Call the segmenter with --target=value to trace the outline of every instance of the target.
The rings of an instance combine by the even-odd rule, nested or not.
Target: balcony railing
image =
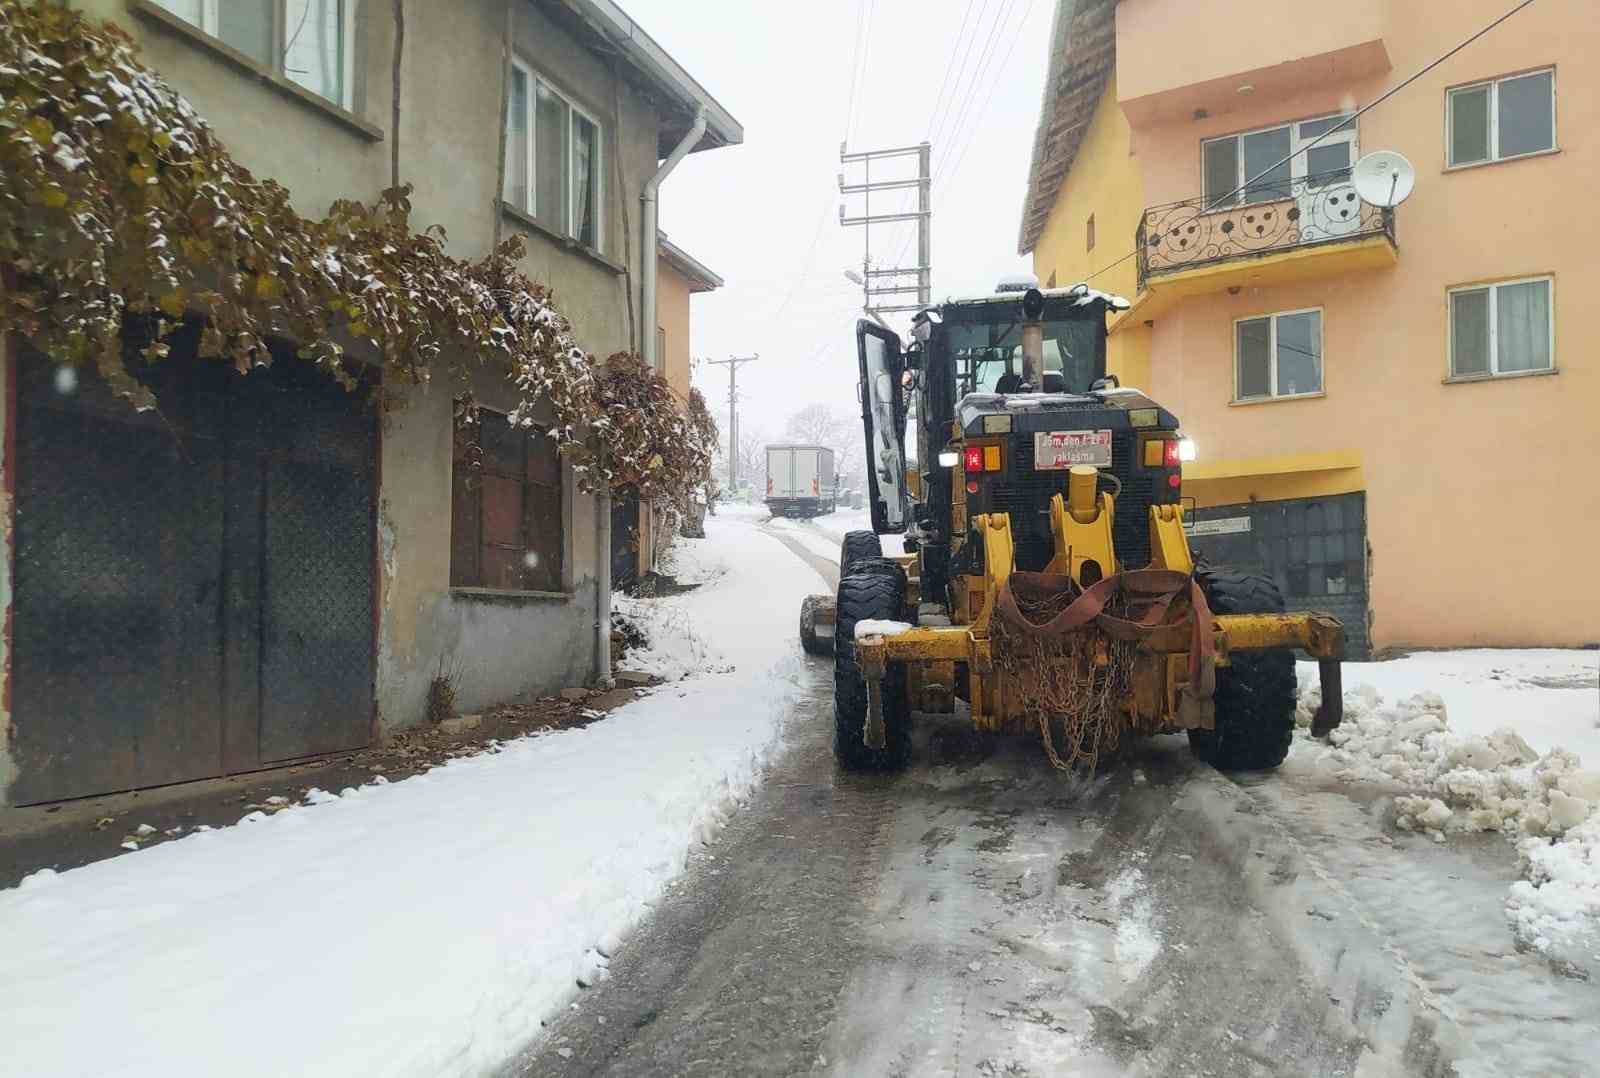
[[[1364,203],[1357,195],[1347,170],[1261,183],[1232,195],[1227,201],[1198,198],[1147,208],[1137,232],[1138,286],[1142,292],[1150,278],[1225,261],[1319,245],[1342,243],[1382,235],[1394,242],[1394,211]]]

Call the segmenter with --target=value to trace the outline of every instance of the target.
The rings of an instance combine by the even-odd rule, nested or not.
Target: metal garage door
[[[628,488],[622,491],[613,491],[611,499],[611,584],[614,591],[623,592],[633,590],[639,582],[641,501],[636,489]]]
[[[256,768],[274,761],[363,746],[371,736],[373,687],[373,588],[377,421],[361,396],[347,394],[293,357],[242,378],[219,364],[172,359],[139,375],[157,391],[161,411],[136,414],[85,371],[74,386],[41,357],[24,352],[16,398],[16,506],[12,673],[13,744],[20,771],[12,799],[24,803],[161,784]],[[175,358],[194,346],[188,333],[173,340]]]
[[[1370,653],[1364,492],[1320,498],[1248,503],[1198,509],[1191,514],[1190,544],[1197,554],[1214,563],[1269,575],[1277,582],[1289,610],[1321,610],[1338,616],[1346,625],[1348,656],[1365,659]]]

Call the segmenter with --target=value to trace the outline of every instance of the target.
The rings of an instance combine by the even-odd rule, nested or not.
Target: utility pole
[[[736,381],[737,370],[741,365],[758,360],[760,355],[756,353],[746,357],[731,356],[725,360],[706,360],[710,365],[724,365],[728,367],[729,381],[728,399],[729,405],[729,486],[730,494],[736,489],[737,463],[739,450],[736,409],[737,396]]]
[[[844,143],[840,148],[841,164],[859,163],[862,167],[862,181],[848,184],[843,171],[838,176],[841,195],[863,195],[863,207],[860,216],[848,217],[842,204],[839,211],[841,226],[862,226],[864,230],[864,252],[860,281],[863,291],[863,310],[874,316],[889,312],[920,310],[931,303],[931,145],[926,141],[916,145],[883,150],[848,152]],[[916,266],[873,268],[871,249],[871,226],[876,223],[889,223],[915,219],[918,230],[918,257]],[[870,205],[871,193],[914,189],[918,193],[916,210],[872,214]],[[908,158],[917,158],[917,176],[871,180],[872,162]],[[918,302],[878,304],[878,298],[914,294]],[[915,284],[898,283],[907,277],[915,277]]]

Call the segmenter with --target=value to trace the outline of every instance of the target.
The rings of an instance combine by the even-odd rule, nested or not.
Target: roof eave
[[[1062,182],[1070,169],[1088,123],[1115,69],[1115,0],[1060,0],[1052,27],[1050,58],[1033,145],[1028,184],[1019,225],[1018,254],[1025,255],[1032,252],[1043,230]]]
[[[688,282],[691,293],[704,293],[723,287],[725,283],[721,277],[668,239],[664,233],[658,233],[658,250],[660,257]]]
[[[559,0],[612,45],[633,69],[684,109],[682,118],[667,116],[660,133],[660,143],[669,150],[690,131],[696,111],[704,108],[707,120],[706,132],[691,152],[743,143],[744,128],[722,105],[616,4],[608,0]]]

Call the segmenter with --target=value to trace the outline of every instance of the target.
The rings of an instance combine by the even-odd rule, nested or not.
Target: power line
[[[1350,126],[1363,115],[1422,77],[1533,3],[1535,0],[1522,0],[1518,4],[1405,79],[1321,135],[1295,150],[1218,199],[1207,201],[1224,202],[1254,185],[1299,154],[1307,151],[1331,135]],[[1140,252],[1136,249],[1085,278],[1084,283],[1135,257]]]
[[[1005,71],[1026,27],[1028,18],[1034,5],[1034,0],[1029,0],[1022,17],[1014,32],[1007,50],[999,66],[997,75],[991,83],[983,104],[975,115],[974,121],[975,125],[968,138],[955,156],[953,164],[949,166],[948,176],[952,183],[959,170],[967,152],[978,139],[978,133],[982,131],[982,122],[992,104],[995,92],[1005,77]],[[943,169],[934,176],[937,185],[943,174]]]
[[[858,0],[856,36],[851,59],[851,78],[843,127],[843,137],[848,141],[854,118],[858,86],[858,74],[863,68],[862,59],[863,47],[870,34],[870,18],[867,13],[871,0]],[[809,275],[814,266],[816,250],[828,218],[828,211],[835,195],[830,191],[823,199],[818,218],[804,261],[805,268],[794,275],[788,290],[771,319],[775,324],[787,310],[803,279]]]
[[[875,0],[858,0],[861,19],[858,29],[859,63],[853,61],[850,102],[844,137],[847,142],[853,136],[856,119],[856,103],[858,86],[864,79],[870,67],[870,52],[872,28],[875,6]]]
[[[952,146],[960,141],[961,134],[968,120],[972,104],[977,100],[978,92],[987,71],[1002,28],[1009,19],[1010,12],[1014,7],[1014,0],[1002,0],[1002,4],[983,48],[978,66],[948,137]],[[943,160],[943,165],[936,174],[936,179],[942,179],[952,157],[947,154]]]
[[[847,140],[853,120],[857,90],[858,75],[866,0],[857,0],[857,20],[855,40],[851,60],[851,74],[842,134]]]
[[[981,121],[986,114],[1025,27],[1033,5],[1033,0],[1029,0],[1021,20],[1016,27],[1004,57],[984,97],[984,103],[974,117],[974,125],[958,152],[954,149],[942,155],[940,166],[935,172],[932,185],[943,190],[941,184],[947,173],[951,177],[958,173],[962,160],[982,130]],[[952,147],[961,142],[960,134],[970,104],[982,80],[1001,29],[1009,19],[1009,10],[1015,6],[1007,0],[1003,0],[1002,9],[998,12],[966,96],[963,100],[954,128],[950,132]],[[899,263],[915,234],[908,234],[903,240],[895,261]],[[945,201],[941,195],[940,205]]]
[[[956,53],[960,48],[965,39],[964,35],[968,21],[973,12],[974,0],[967,0],[961,23],[945,65],[944,76],[936,96],[933,108],[930,114],[927,137],[931,142],[935,124],[940,112],[940,104],[944,99],[946,90],[949,86],[954,69]]]
[[[942,141],[943,130],[947,124],[964,76],[967,62],[971,56],[973,43],[975,42],[983,24],[983,18],[988,9],[989,0],[985,0],[973,25],[973,34],[957,43],[964,47],[951,90],[951,97],[945,104],[944,115],[939,120],[934,131],[930,135],[930,142]]]

